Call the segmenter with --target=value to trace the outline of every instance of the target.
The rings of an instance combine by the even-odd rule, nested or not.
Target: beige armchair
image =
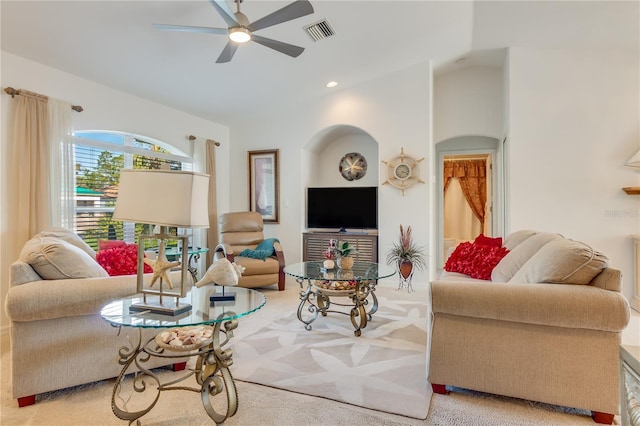
[[[265,239],[263,233],[264,225],[261,214],[255,212],[233,212],[220,215],[219,220],[219,243],[215,250],[214,256],[224,256],[230,261],[243,266],[245,270],[239,280],[238,286],[248,288],[262,287],[277,284],[280,291],[285,290],[284,255],[280,243],[275,239]],[[244,256],[239,256],[244,249],[251,251]],[[261,254],[266,256],[263,260]]]

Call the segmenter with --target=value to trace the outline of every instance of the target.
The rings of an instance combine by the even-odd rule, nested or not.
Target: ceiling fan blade
[[[162,30],[178,31],[189,32],[206,33],[215,34],[228,34],[228,28],[213,28],[209,27],[189,26],[176,25],[164,24],[153,24],[154,28]]]
[[[221,53],[216,61],[216,63],[223,63],[230,62],[235,53],[237,49],[238,45],[229,41]]]
[[[225,21],[229,27],[233,27],[238,26],[238,22],[235,17],[235,13],[231,10],[225,0],[209,0],[209,1],[222,17]]]
[[[301,54],[304,50],[304,48],[290,44],[267,38],[258,36],[253,34],[251,40],[262,45],[270,48],[295,58]]]
[[[298,0],[260,19],[250,24],[247,28],[252,32],[301,17],[314,13],[314,10],[310,2],[306,0]]]

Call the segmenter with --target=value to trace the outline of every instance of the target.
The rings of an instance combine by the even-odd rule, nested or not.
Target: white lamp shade
[[[113,219],[124,221],[185,228],[209,228],[208,202],[209,182],[209,175],[199,173],[182,171],[122,169],[120,174],[119,189]]]

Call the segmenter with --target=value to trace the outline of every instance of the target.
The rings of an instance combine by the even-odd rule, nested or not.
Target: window
[[[168,145],[153,139],[126,133],[102,131],[79,131],[74,133],[74,159],[76,184],[75,205],[75,232],[94,249],[98,250],[98,240],[102,239],[123,240],[131,243],[135,242],[135,236],[144,231],[144,224],[125,223],[111,220],[117,198],[120,168],[151,169],[192,170],[191,159]]]

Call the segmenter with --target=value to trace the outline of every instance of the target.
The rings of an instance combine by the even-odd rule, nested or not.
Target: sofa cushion
[[[431,283],[431,291],[432,309],[434,314],[445,314],[472,319],[479,318],[516,323],[535,324],[547,326],[620,332],[625,328],[629,320],[629,308],[625,298],[618,292],[604,290],[590,286],[581,286],[544,283],[531,283],[519,285],[513,285],[509,283],[494,283],[490,285],[478,285],[474,282],[462,281],[436,280]],[[588,357],[587,353],[578,355]],[[555,332],[549,328],[549,333]]]
[[[513,238],[511,235],[506,238],[505,244],[512,244],[524,236],[528,235],[528,237],[521,241],[496,265],[491,274],[491,280],[494,282],[508,282],[528,260],[544,246],[551,241],[562,238],[562,235],[551,233],[530,233],[534,231],[518,231],[519,237]]]
[[[35,271],[30,265],[25,262],[21,260],[17,260],[11,264],[10,274],[11,286],[21,285],[22,284],[42,280],[42,277],[38,275]]]
[[[520,230],[512,233],[507,236],[504,240],[503,246],[505,246],[508,250],[512,251],[515,247],[523,242],[530,237],[540,232],[537,231],[529,230]]]
[[[128,275],[137,274],[138,258],[138,244],[126,244],[123,246],[117,246],[99,251],[96,256],[96,260],[104,269],[111,276]],[[153,272],[152,268],[148,265],[144,263],[143,267],[144,273],[149,273]]]
[[[564,238],[552,240],[545,245],[527,261],[509,281],[520,283],[556,283],[585,285],[590,283],[609,263],[609,259],[603,254],[584,243]]]
[[[94,259],[96,258],[96,252],[75,233],[74,232],[64,228],[50,228],[40,232],[38,235],[44,237],[49,237],[61,239],[83,250]]]
[[[505,248],[485,245],[467,242],[464,242],[458,245],[447,261],[444,267],[445,271],[462,273],[474,278],[488,281],[491,277],[491,272],[498,263],[508,252]]]
[[[20,260],[29,264],[44,280],[53,280],[69,278],[79,278],[102,277],[108,276],[107,272],[84,250],[60,238],[48,236],[43,236],[39,234],[25,243],[20,255]]]

